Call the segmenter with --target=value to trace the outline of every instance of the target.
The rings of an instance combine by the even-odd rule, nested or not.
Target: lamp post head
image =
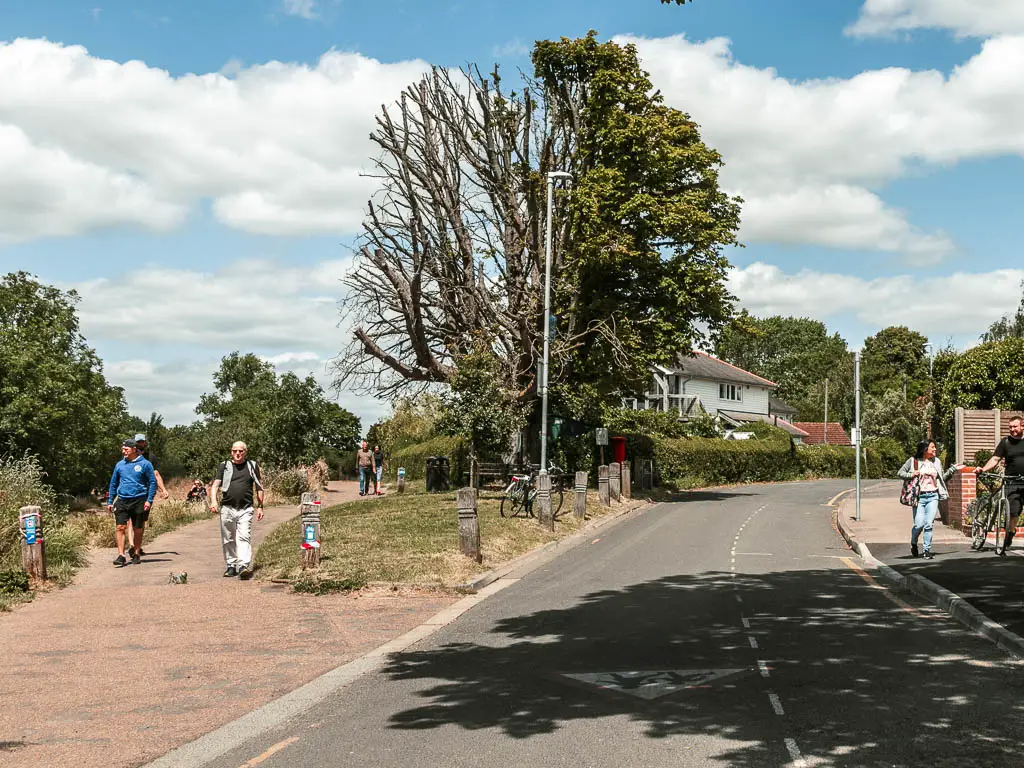
[[[572,179],[572,174],[568,172],[562,171],[552,171],[547,173],[547,177],[549,181],[553,181],[557,179],[570,180]]]

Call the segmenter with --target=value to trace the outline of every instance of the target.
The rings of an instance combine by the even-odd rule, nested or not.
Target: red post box
[[[614,462],[621,463],[626,460],[626,438],[621,436],[614,436],[610,438],[613,451]]]

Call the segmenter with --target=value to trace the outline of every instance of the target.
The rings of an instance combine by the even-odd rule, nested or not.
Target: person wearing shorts
[[[1010,479],[1006,481],[1006,493],[1009,504],[1009,519],[1005,540],[995,551],[997,556],[1004,556],[1009,548],[1015,533],[1018,519],[1024,505],[1024,482],[1016,478],[1024,477],[1024,423],[1020,417],[1014,416],[1009,423],[1009,435],[998,442],[992,457],[977,472],[988,472],[1003,462],[1005,475]]]
[[[157,486],[152,464],[139,454],[135,441],[128,438],[122,444],[122,459],[114,468],[108,491],[108,510],[114,514],[116,527],[117,556],[113,562],[115,566],[122,567],[128,563],[125,548],[127,526],[131,524],[136,541],[141,542],[148,513],[156,494]],[[131,551],[131,562],[138,565],[142,556],[137,547]]]
[[[153,472],[161,498],[165,500],[169,498],[169,494],[166,490],[162,476],[156,466],[156,460],[151,456],[145,433],[138,433],[134,438],[139,454],[153,466]],[[137,551],[140,556],[144,555],[141,538],[135,539],[136,528],[133,526],[128,529],[128,545],[130,550]],[[143,518],[143,524],[148,523],[150,511],[145,511]]]

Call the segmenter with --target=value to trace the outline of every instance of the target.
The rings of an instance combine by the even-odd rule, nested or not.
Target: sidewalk
[[[147,555],[141,564],[118,569],[111,565],[115,550],[96,550],[72,587],[44,595],[9,614],[0,615],[0,692],[0,762],[7,768],[77,766],[84,768],[137,766],[238,717],[409,630],[454,601],[450,596],[407,594],[304,596],[274,585],[224,578],[217,517],[209,518],[143,543]],[[254,546],[279,524],[298,514],[297,506],[268,508],[263,521],[254,524]],[[324,505],[358,498],[357,482],[331,483]],[[169,584],[169,573],[188,572],[187,585]]]
[[[1024,552],[1017,547],[1024,544],[1024,539],[1019,538],[1006,558],[995,557],[990,542],[981,553],[970,550],[970,539],[959,531],[948,528],[936,518],[933,536],[934,560],[910,557],[909,545],[912,522],[910,509],[899,504],[901,481],[884,481],[876,484],[868,484],[862,489],[861,522],[854,521],[855,506],[853,493],[844,497],[837,514],[839,524],[853,539],[867,545],[871,555],[904,575],[917,574],[958,595],[989,617],[1016,634],[1024,635],[1024,603],[1020,591],[1024,578]]]

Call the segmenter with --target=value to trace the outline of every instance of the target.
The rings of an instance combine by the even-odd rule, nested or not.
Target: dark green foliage
[[[395,452],[386,466],[388,477],[395,477],[399,467],[405,467],[407,480],[416,480],[425,478],[426,458],[434,456],[446,456],[450,464],[450,480],[453,484],[462,483],[465,473],[469,470],[468,447],[463,438],[447,436],[438,436],[422,443],[406,447]]]
[[[927,352],[926,347],[928,340],[925,336],[904,326],[886,328],[865,339],[862,354],[862,386],[864,393],[881,398],[888,391],[906,393],[905,400],[911,401],[928,393],[929,389]]]
[[[0,594],[12,595],[16,595],[24,593],[28,591],[30,587],[29,580],[27,573],[20,569],[9,569],[0,571]]]
[[[979,467],[984,465],[993,455],[993,450],[983,449],[975,452],[973,459],[973,466]]]
[[[861,469],[865,477],[874,478],[895,478],[898,470],[910,454],[899,441],[889,438],[867,438],[865,442],[865,466]]]
[[[309,491],[306,474],[302,469],[287,469],[277,473],[267,480],[269,488],[279,495],[293,502],[297,502],[303,493]]]
[[[119,453],[118,446],[125,433],[128,421],[122,390],[107,384],[100,360],[81,334],[76,310],[77,294],[41,284],[25,272],[7,274],[0,282],[0,455],[22,455],[27,451],[38,457],[49,484],[61,493],[79,493],[104,484]]]
[[[907,454],[913,451],[916,445],[925,435],[925,416],[923,408],[918,402],[905,400],[901,391],[889,390],[878,396],[867,395],[862,402],[862,426],[865,434],[873,438],[888,438],[897,442]]]
[[[940,413],[950,420],[955,408],[982,409],[1024,410],[1024,338],[1008,338],[1002,341],[988,342],[967,351],[955,358],[945,374],[939,396]],[[947,424],[947,434],[951,433]]]

